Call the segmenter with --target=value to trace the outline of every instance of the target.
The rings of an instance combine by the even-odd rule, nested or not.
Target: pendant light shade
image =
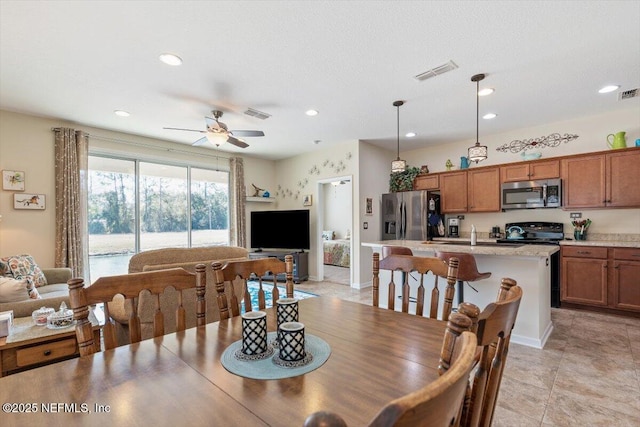
[[[400,100],[393,102],[393,106],[395,106],[397,110],[397,156],[396,160],[392,161],[391,166],[391,173],[404,172],[406,169],[407,165],[405,160],[401,160],[399,154],[399,137],[400,133],[399,128],[399,107],[403,105],[404,101]]]
[[[470,161],[477,163],[487,158],[488,151],[487,146],[481,145],[480,146],[479,137],[479,82],[485,78],[485,74],[479,74],[472,76],[471,81],[476,83],[476,140],[476,144],[468,148],[468,157]]]

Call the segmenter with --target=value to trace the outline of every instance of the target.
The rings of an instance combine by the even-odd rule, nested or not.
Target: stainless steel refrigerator
[[[435,237],[444,236],[444,218],[440,212],[440,196],[438,192],[420,191],[402,192],[382,194],[382,227],[381,240],[429,240]]]

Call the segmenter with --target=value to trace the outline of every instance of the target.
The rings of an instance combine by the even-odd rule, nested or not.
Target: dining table
[[[307,416],[316,411],[335,411],[351,426],[366,425],[387,402],[421,388],[439,377],[437,370],[446,322],[326,296],[299,300],[299,321],[305,325],[305,333],[328,343],[330,353],[326,362],[304,374],[277,379],[253,379],[232,373],[223,366],[221,359],[225,350],[242,339],[242,316],[235,317],[109,350],[11,375],[0,379],[0,396],[3,406],[0,416],[0,426],[27,425],[67,426],[71,425],[112,426],[190,425],[225,426],[302,426]],[[273,308],[267,308],[267,327],[272,333],[276,328],[276,314]],[[273,364],[274,371],[290,369]]]

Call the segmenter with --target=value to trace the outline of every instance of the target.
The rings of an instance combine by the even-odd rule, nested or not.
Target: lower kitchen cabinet
[[[615,248],[613,251],[613,280],[612,285],[613,289],[612,302],[612,306],[618,309],[640,311],[640,249]]]
[[[575,305],[605,308],[622,312],[640,312],[640,248],[626,248],[579,246],[562,246],[562,266],[561,301]]]

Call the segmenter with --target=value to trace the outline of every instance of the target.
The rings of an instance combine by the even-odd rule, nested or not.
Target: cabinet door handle
[[[590,252],[588,251],[577,251],[578,254],[590,254]]]
[[[51,350],[46,350],[43,352],[44,356],[50,356],[52,354]]]
[[[633,257],[640,257],[640,254],[632,254]]]

